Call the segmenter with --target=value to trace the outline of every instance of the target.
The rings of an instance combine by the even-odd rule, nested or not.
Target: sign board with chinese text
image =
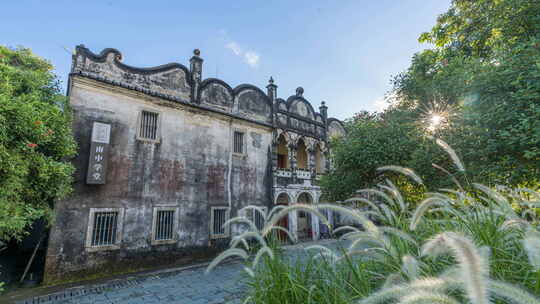
[[[87,184],[105,184],[106,182],[108,155],[110,140],[111,125],[98,122],[94,122],[93,124],[91,140],[89,162],[86,180]]]

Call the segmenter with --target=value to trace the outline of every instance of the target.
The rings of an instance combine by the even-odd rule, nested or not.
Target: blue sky
[[[123,63],[135,66],[148,67],[177,61],[187,66],[194,48],[199,48],[204,61],[203,78],[216,77],[223,79],[233,87],[242,83],[251,83],[264,89],[271,75],[278,86],[278,96],[284,99],[293,94],[299,85],[305,89],[304,95],[317,109],[322,99],[328,103],[330,116],[344,119],[361,110],[375,110],[384,105],[382,98],[391,87],[390,77],[408,68],[413,53],[428,47],[417,42],[419,34],[430,29],[435,23],[437,16],[448,9],[451,0],[409,0],[259,1],[161,1],[157,0],[127,1],[110,0],[106,1],[9,0],[3,1],[0,22],[0,44],[29,47],[37,54],[51,61],[56,67],[56,72],[65,85],[71,62],[70,53],[64,49],[72,49],[78,44],[84,44],[97,54],[105,47],[115,47],[123,53]]]

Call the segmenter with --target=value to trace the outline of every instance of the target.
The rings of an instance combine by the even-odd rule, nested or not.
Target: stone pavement
[[[28,300],[17,303],[69,304],[162,304],[166,303],[185,304],[199,304],[242,303],[247,289],[247,275],[242,269],[243,265],[237,262],[233,262],[217,266],[208,276],[204,274],[206,266],[197,267],[176,272],[168,272],[156,273],[132,283],[120,284],[110,288],[99,288],[95,290],[91,289],[83,295],[74,296],[62,299],[39,301]],[[320,244],[335,247],[337,243],[334,239],[300,244],[285,247],[287,254],[293,256],[303,255],[305,247],[315,244]]]

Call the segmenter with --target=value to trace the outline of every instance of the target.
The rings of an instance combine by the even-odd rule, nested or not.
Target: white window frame
[[[229,220],[230,218],[230,209],[229,207],[221,206],[210,207],[210,238],[213,239],[226,238],[230,236],[230,227],[225,227],[224,232],[223,234],[215,234],[213,229],[214,227],[214,211],[217,210],[225,210],[225,222]]]
[[[156,245],[176,243],[178,240],[179,213],[179,208],[176,206],[157,206],[153,208],[153,214],[151,236],[151,244]],[[156,240],[156,234],[157,216],[159,211],[173,211],[174,213],[173,218],[173,222],[172,239],[160,240]]]
[[[87,229],[85,246],[86,250],[91,252],[96,251],[115,250],[120,249],[120,245],[122,241],[123,231],[123,224],[125,209],[123,208],[90,208]],[[92,245],[93,233],[93,228],[95,221],[95,214],[103,212],[117,212],[117,217],[116,238],[114,244],[102,245]]]
[[[246,157],[247,155],[247,139],[248,133],[246,129],[238,128],[234,128],[232,132],[231,144],[233,155],[241,157]],[[242,152],[240,153],[235,151],[235,133],[239,132],[238,133],[243,133]]]
[[[146,142],[155,143],[159,143],[161,140],[161,132],[162,116],[162,112],[149,108],[140,108],[138,113],[136,131],[136,136],[137,140]],[[156,139],[152,139],[143,137],[140,136],[141,133],[142,121],[143,112],[146,112],[153,113],[157,114],[156,137]]]

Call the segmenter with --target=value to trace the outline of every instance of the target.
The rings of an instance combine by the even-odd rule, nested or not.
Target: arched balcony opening
[[[315,152],[315,165],[316,173],[319,174],[324,174],[325,172],[325,158],[323,153],[320,147],[320,145],[316,145]]]
[[[287,142],[283,134],[281,134],[278,139],[277,154],[277,168],[280,169],[286,169],[290,168],[290,164],[288,155],[288,151]]]
[[[301,139],[300,139],[297,146],[297,167],[298,169],[307,170],[308,168],[308,156],[306,146],[303,140]]]

